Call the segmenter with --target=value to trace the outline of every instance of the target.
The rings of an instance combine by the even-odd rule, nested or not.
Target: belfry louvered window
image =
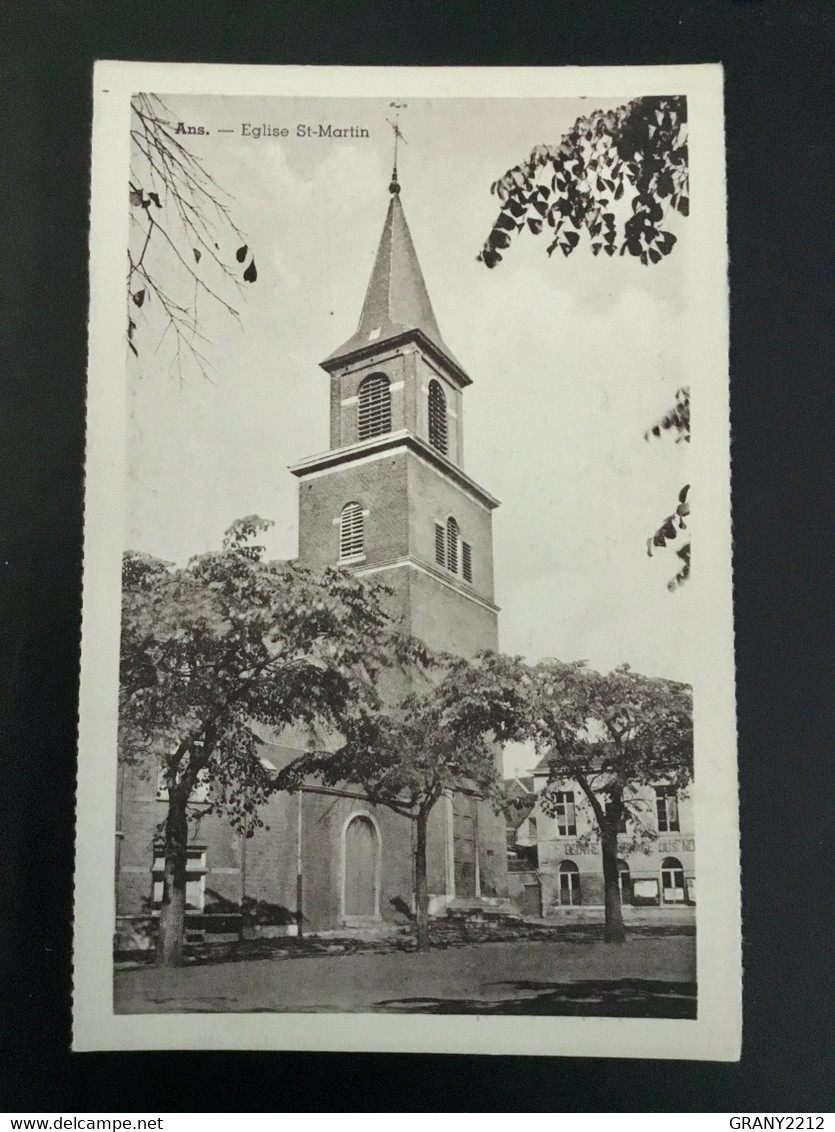
[[[384,374],[376,373],[365,379],[360,386],[358,397],[358,438],[364,439],[391,432],[391,397],[389,381]]]
[[[446,545],[445,528],[443,524],[435,523],[435,559],[438,564],[442,566],[446,566]]]
[[[460,538],[460,529],[455,518],[450,515],[445,524],[435,521],[434,528],[435,562],[455,574],[459,574],[459,564],[464,581],[471,584],[473,578],[472,565],[472,545]]]
[[[463,541],[461,545],[462,555],[462,571],[464,579],[467,583],[472,583],[472,554],[471,545],[467,542]]]
[[[429,438],[431,445],[444,454],[447,454],[448,446],[447,414],[446,398],[440,383],[433,378],[429,383],[428,400],[429,426]]]
[[[344,560],[361,556],[364,550],[364,519],[361,507],[358,502],[352,502],[345,505],[342,511],[340,519],[339,554],[340,560]]]
[[[458,554],[459,528],[455,519],[451,516],[447,522],[447,527],[446,531],[447,537],[447,568],[454,573],[458,573]]]

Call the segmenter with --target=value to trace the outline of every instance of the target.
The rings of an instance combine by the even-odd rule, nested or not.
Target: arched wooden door
[[[365,918],[376,917],[378,910],[377,874],[378,854],[377,833],[373,823],[367,816],[359,815],[351,819],[345,831],[345,883],[344,914],[346,918]]]

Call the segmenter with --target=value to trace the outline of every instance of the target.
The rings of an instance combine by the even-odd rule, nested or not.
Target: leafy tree
[[[447,792],[466,791],[487,799],[499,813],[505,803],[495,741],[511,737],[523,715],[517,667],[492,653],[482,653],[473,661],[424,652],[422,668],[408,681],[421,687],[348,719],[343,743],[334,753],[306,753],[279,772],[278,786],[294,791],[311,775],[329,785],[348,783],[359,785],[373,804],[383,806],[414,821],[415,831],[414,849],[417,949],[425,952],[430,947],[427,868],[427,838],[429,815],[440,798]]]
[[[689,386],[677,390],[674,407],[645,434],[645,439],[662,436],[662,432],[675,430],[677,443],[690,443],[690,395]],[[680,488],[676,510],[665,518],[647,542],[647,556],[652,556],[654,548],[663,548],[670,542],[676,540],[679,530],[687,530],[686,517],[690,514],[689,491],[691,485],[687,484]],[[673,591],[690,577],[691,546],[689,537],[677,550],[676,554],[682,564],[678,572],[668,583],[668,590]]]
[[[645,265],[658,262],[673,250],[677,237],[665,226],[670,207],[686,217],[689,211],[687,128],[687,105],[685,97],[640,97],[617,109],[581,117],[559,143],[537,145],[528,157],[497,180],[490,189],[503,203],[478,259],[491,269],[497,265],[518,231],[549,235],[548,256],[558,249],[567,257],[579,246],[585,233],[593,254],[629,253]]]
[[[232,215],[233,198],[223,190],[184,143],[175,118],[157,95],[139,93],[131,101],[131,163],[129,193],[131,228],[128,255],[127,290],[128,309],[127,336],[131,352],[138,357],[141,339],[149,340],[156,353],[166,337],[173,337],[171,364],[182,378],[188,365],[194,364],[205,377],[209,366],[204,350],[208,338],[201,328],[219,308],[235,318],[242,280],[251,284],[258,278],[255,260]],[[205,301],[209,312],[200,310]]]
[[[387,616],[380,609],[381,587],[370,587],[350,573],[329,569],[316,575],[291,563],[264,561],[264,549],[250,540],[270,525],[254,515],[232,524],[219,551],[196,556],[182,569],[133,551],[125,554],[123,568],[119,757],[151,774],[161,764],[169,799],[164,828],[164,881],[156,960],[165,966],[181,963],[184,932],[189,803],[199,779],[209,785],[209,807],[222,810],[237,829],[249,837],[260,824],[258,808],[276,788],[275,777],[262,765],[252,724],[350,730],[353,715],[376,701],[373,687],[390,645]]]
[[[624,664],[605,676],[587,668],[583,662],[568,664],[549,659],[529,670],[527,732],[539,751],[548,753],[549,779],[540,801],[546,812],[555,813],[556,792],[567,778],[577,783],[585,796],[601,846],[604,887],[605,917],[604,940],[621,944],[625,938],[618,883],[618,844],[624,821],[634,848],[654,838],[655,830],[645,822],[646,814],[639,787],[665,783],[681,791],[693,779],[692,695],[689,686],[664,679],[642,676]]]
[[[478,259],[494,269],[517,233],[548,234],[547,255],[559,250],[567,257],[585,240],[594,255],[630,254],[646,266],[657,263],[672,252],[678,239],[667,225],[671,209],[686,217],[689,213],[689,188],[686,98],[679,96],[645,96],[608,112],[599,110],[579,119],[558,144],[537,145],[526,160],[507,171],[490,189],[503,203]],[[676,428],[679,440],[690,440],[689,389],[680,389],[672,410],[646,434],[659,436],[663,429]],[[676,538],[689,508],[686,486],[680,493],[676,513],[665,518],[648,542],[648,553]],[[667,586],[671,591],[686,581],[690,572],[690,540],[676,551],[683,566]]]

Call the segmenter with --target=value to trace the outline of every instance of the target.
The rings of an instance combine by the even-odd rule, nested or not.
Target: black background
[[[317,0],[281,3],[15,0],[5,6],[1,172],[3,325],[2,550],[2,808],[3,941],[0,968],[9,988],[3,1020],[0,1104],[5,1110],[118,1111],[826,1111],[831,1108],[832,1054],[831,910],[832,900],[831,714],[825,674],[831,653],[831,467],[824,359],[832,359],[830,253],[823,216],[831,209],[831,102],[826,65],[834,54],[831,0],[678,2],[421,3],[381,5]],[[744,889],[744,1047],[741,1065],[589,1059],[485,1058],[223,1053],[69,1054],[73,823],[81,562],[91,78],[95,58],[257,63],[448,65],[600,65],[723,61],[725,66],[728,161],[736,631]]]

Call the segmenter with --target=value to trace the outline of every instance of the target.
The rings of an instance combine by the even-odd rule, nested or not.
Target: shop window
[[[580,876],[578,867],[573,861],[563,861],[559,867],[559,900],[561,905],[581,905],[581,899]]]
[[[559,836],[575,836],[577,832],[576,821],[576,811],[573,791],[560,791],[555,795],[555,814]]]
[[[364,517],[359,503],[352,502],[345,505],[342,511],[340,519],[339,558],[343,561],[362,556],[364,549]]]
[[[389,380],[384,374],[376,373],[365,379],[360,385],[358,395],[358,438],[364,439],[391,432],[391,397]]]
[[[190,846],[188,850],[186,890],[186,911],[203,912],[205,901],[206,848],[198,846]],[[160,910],[163,898],[165,860],[163,847],[159,844],[155,849],[152,871],[153,879],[153,909]]]
[[[669,857],[662,860],[661,878],[662,901],[666,904],[682,904],[686,903],[684,875],[681,863],[677,858]]]
[[[679,811],[677,793],[673,786],[662,785],[655,787],[657,820],[659,832],[680,832]]]

